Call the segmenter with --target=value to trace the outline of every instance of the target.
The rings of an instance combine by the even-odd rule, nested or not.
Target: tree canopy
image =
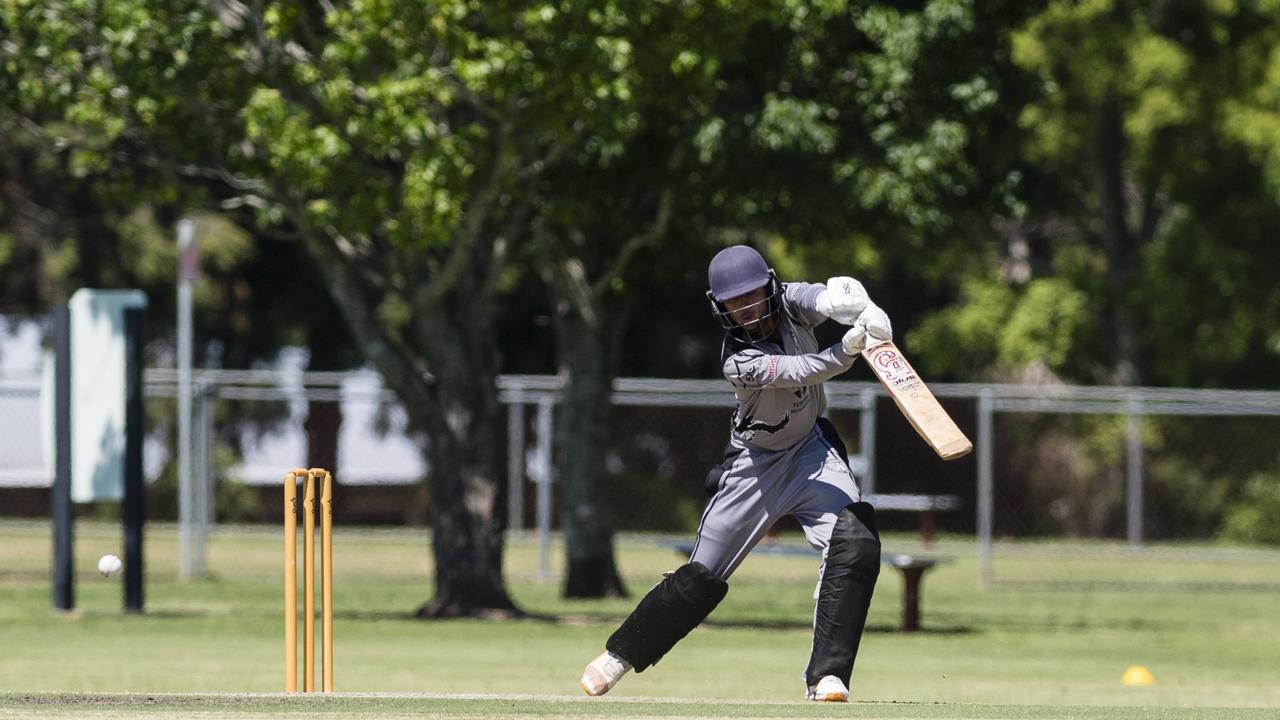
[[[1047,3],[1008,35],[1013,60],[1032,87],[1026,104],[1008,108],[1019,120],[1010,140],[1019,149],[1021,212],[1000,220],[1002,242],[994,262],[966,277],[962,302],[936,313],[910,337],[924,345],[926,367],[953,376],[1015,376],[1033,367],[1073,381],[1232,386],[1274,383],[1278,290],[1268,276],[1278,260],[1275,194],[1268,191],[1267,134],[1275,115],[1260,111],[1269,72],[1274,79],[1276,34],[1280,20],[1273,3],[1192,4],[1110,1]]]
[[[562,449],[607,432],[608,383],[618,368],[715,368],[700,300],[706,259],[730,241],[760,245],[788,279],[859,275],[892,316],[912,355],[936,379],[1046,377],[1088,382],[1272,385],[1280,340],[1280,291],[1273,279],[1280,222],[1280,116],[1276,111],[1280,24],[1276,1],[1194,4],[1131,0],[1016,2],[622,2],[240,2],[236,0],[0,1],[0,265],[13,280],[0,291],[6,306],[35,311],[77,281],[164,284],[173,262],[168,231],[181,214],[198,213],[211,239],[208,265],[218,277],[220,314],[207,330],[236,339],[227,362],[242,362],[285,338],[346,337],[403,401],[429,462],[436,586],[427,614],[469,614],[512,609],[501,575],[504,496],[496,374],[530,332],[503,333],[534,306],[553,317],[557,367],[570,381]],[[602,472],[602,452],[567,461],[581,489]],[[580,547],[608,545],[608,526],[582,529]],[[585,490],[564,499],[588,510],[606,502]],[[308,304],[300,287],[324,291],[328,301]],[[645,324],[626,324],[639,302],[647,303]]]

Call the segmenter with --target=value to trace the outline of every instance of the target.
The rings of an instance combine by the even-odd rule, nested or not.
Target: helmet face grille
[[[764,299],[756,303],[743,307],[745,309],[765,304],[765,311],[756,319],[744,325],[739,325],[733,318],[722,302],[718,301],[712,292],[707,293],[712,309],[713,316],[723,329],[742,340],[750,342],[765,340],[774,328],[782,307],[781,298],[782,290],[781,285],[773,275],[772,271],[768,271],[768,283],[771,289]]]

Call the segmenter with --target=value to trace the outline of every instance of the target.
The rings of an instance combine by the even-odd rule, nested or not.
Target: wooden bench
[[[898,553],[896,554],[883,554],[881,559],[882,563],[898,569],[901,573],[903,580],[903,596],[900,631],[905,632],[914,632],[920,630],[920,597],[923,575],[930,569],[940,564],[951,562],[948,558],[926,557]],[[768,543],[761,543],[750,552],[754,555],[813,556],[818,555],[817,551],[808,546]],[[688,541],[659,543],[665,547],[669,547],[687,559],[693,552],[693,543]]]
[[[936,526],[936,513],[942,511],[959,510],[962,506],[961,498],[954,495],[909,494],[870,494],[862,496],[862,500],[872,505],[878,512],[889,511],[921,512],[921,523],[920,532],[921,542],[924,547],[930,547]]]

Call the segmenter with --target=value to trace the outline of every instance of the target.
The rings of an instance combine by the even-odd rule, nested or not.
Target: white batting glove
[[[867,334],[876,342],[891,341],[893,337],[892,328],[889,317],[885,311],[873,302],[868,301],[867,306],[861,314],[858,319],[867,329]]]
[[[829,278],[825,290],[821,290],[816,300],[816,309],[829,318],[846,325],[852,325],[867,306],[869,298],[862,284],[854,278],[843,276]]]
[[[892,328],[887,314],[874,303],[868,302],[867,306],[843,337],[841,342],[843,351],[849,355],[856,355],[868,347],[884,341],[892,340]]]
[[[855,322],[853,326],[846,332],[841,341],[841,346],[844,353],[850,356],[855,356],[862,352],[866,347],[867,337],[866,327],[860,323]]]

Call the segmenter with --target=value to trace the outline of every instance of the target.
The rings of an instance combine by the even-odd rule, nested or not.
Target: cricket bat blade
[[[919,377],[900,351],[892,341],[885,341],[864,350],[862,355],[915,430],[934,450],[944,460],[959,458],[972,451],[972,444],[938,402],[936,398]]]

